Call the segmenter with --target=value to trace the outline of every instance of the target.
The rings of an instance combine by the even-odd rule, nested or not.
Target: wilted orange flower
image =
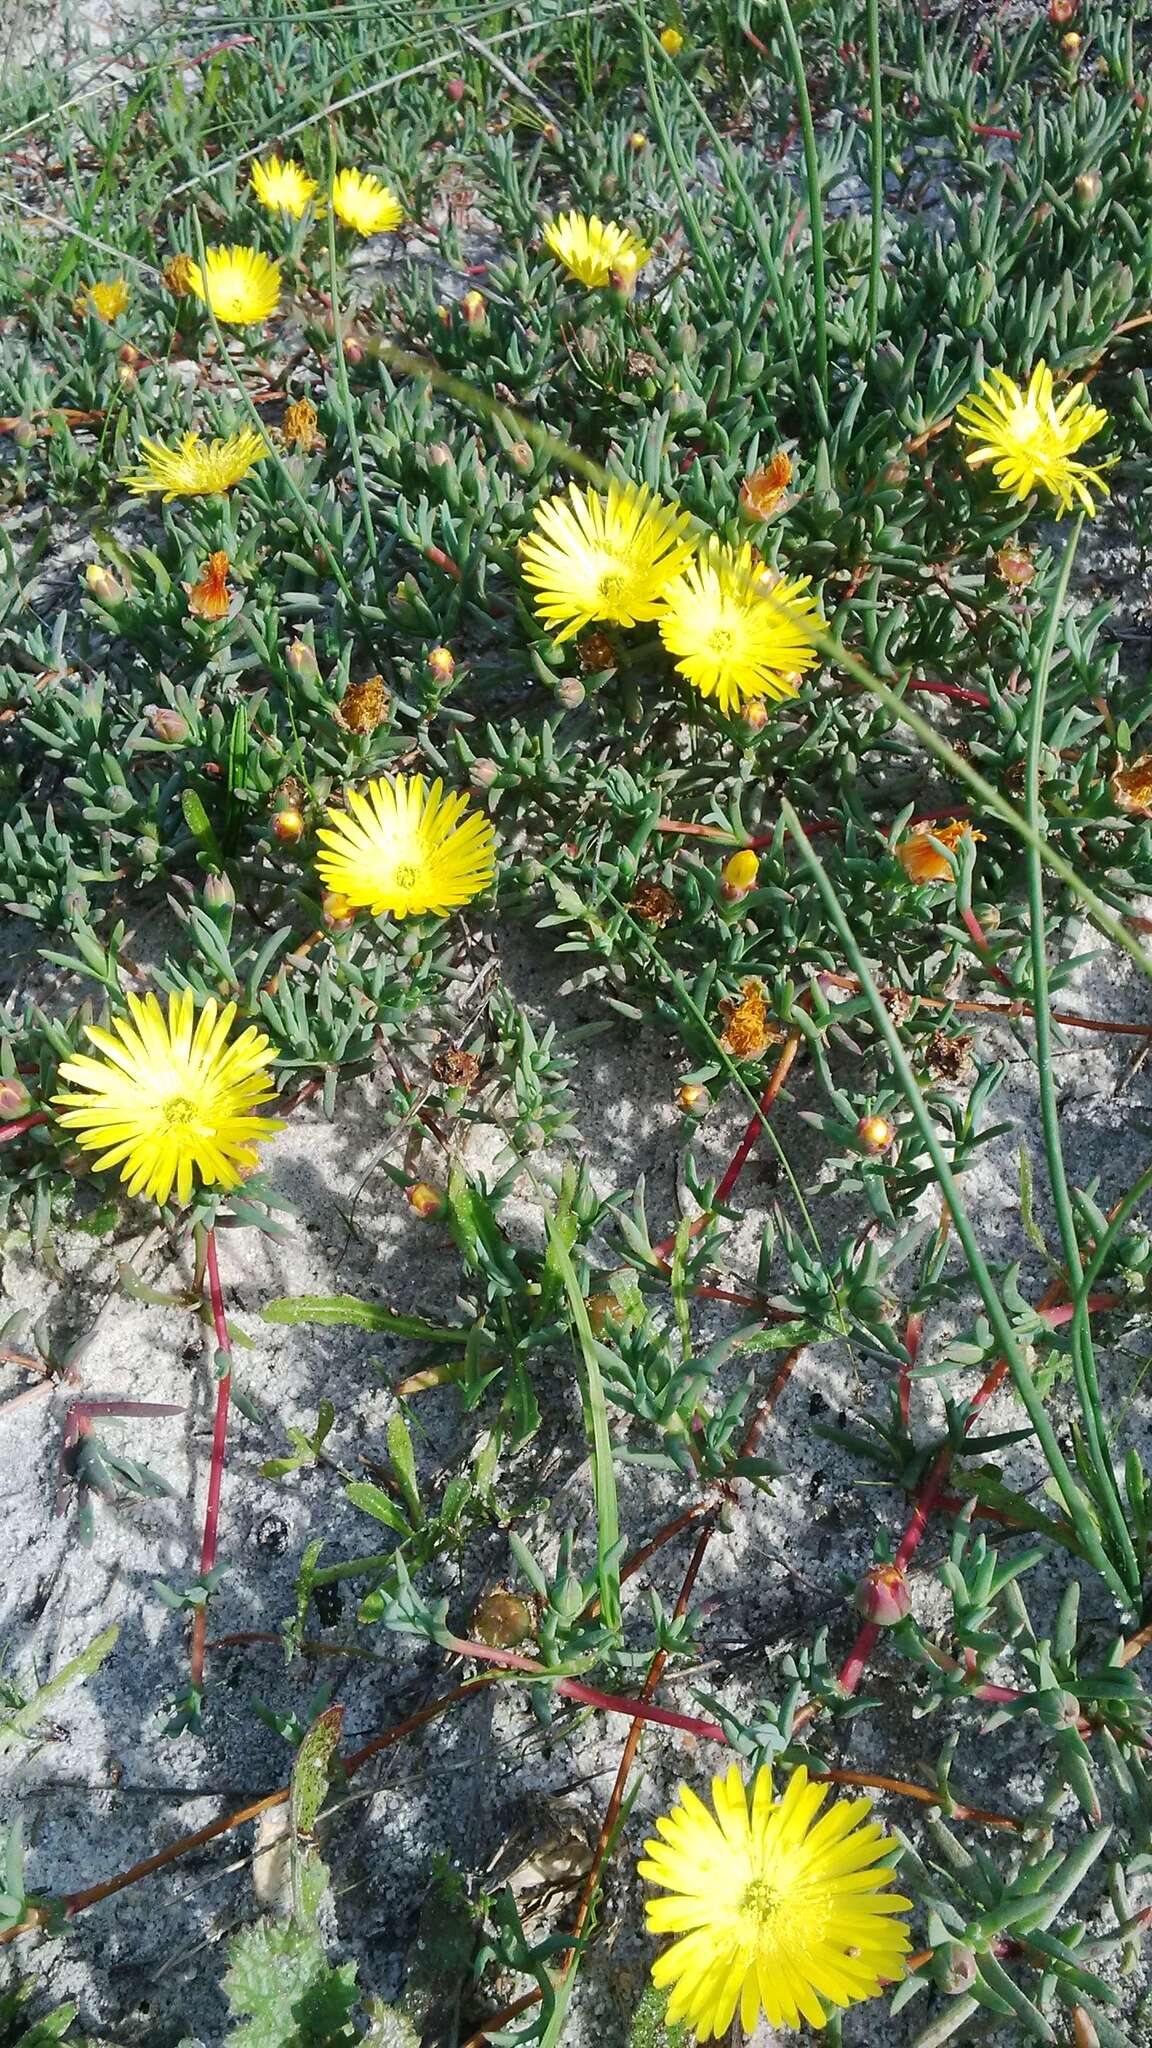
[[[995,558],[997,571],[1002,581],[1011,587],[1025,588],[1033,582],[1036,572],[1034,560],[1026,549],[1006,544],[997,553]]]
[[[744,480],[740,488],[739,498],[741,509],[747,518],[756,522],[767,522],[779,508],[792,480],[793,470],[790,458],[784,450],[778,450],[771,457],[765,468],[750,473]]]
[[[770,1045],[783,1039],[784,1034],[768,1015],[765,987],[758,979],[742,980],[740,998],[725,997],[719,1006],[726,1026],[719,1042],[723,1049],[739,1059],[753,1059],[761,1057]]]
[[[1133,815],[1144,816],[1152,815],[1152,753],[1136,757],[1125,767],[1118,767],[1110,778],[1110,787],[1114,800],[1119,808]]]
[[[348,729],[361,735],[369,735],[376,730],[386,717],[389,709],[389,698],[382,676],[377,674],[361,682],[350,684],[339,704],[340,719]]]
[[[966,820],[956,819],[942,824],[923,822],[913,827],[911,832],[894,850],[909,879],[916,884],[952,880],[954,871],[941,848],[954,852],[964,837],[970,837],[975,840],[984,840],[985,835],[974,828]]]
[[[300,398],[292,401],[286,406],[280,429],[280,440],[285,447],[295,449],[305,455],[324,445],[323,437],[318,433],[318,416],[315,408],[307,398]]]
[[[188,587],[188,609],[194,615],[208,621],[220,620],[228,615],[233,594],[227,580],[230,563],[226,552],[220,551],[211,554],[204,568],[202,580]]]

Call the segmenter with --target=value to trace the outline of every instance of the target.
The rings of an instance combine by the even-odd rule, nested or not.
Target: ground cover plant
[[[12,1515],[0,1743],[11,1798],[0,1897],[2,2039],[240,2043],[680,2041],[823,2028],[832,2040],[1146,2043],[1152,1517],[1142,1425],[1152,1253],[1138,1088],[1151,1024],[1152,763],[1145,556],[1152,447],[1149,30],[1135,6],[744,5],[372,8],[254,0],[246,10],[111,23],[107,53],[58,35],[2,85],[0,883],[13,960],[0,1027],[0,1169],[6,1290],[0,1423],[44,1499],[72,1576],[35,1580],[41,1524]],[[41,1839],[35,1800],[65,1775],[71,1718],[99,1709],[165,1786],[249,1788],[106,1858],[99,1825]],[[249,1889],[152,2004],[103,1966],[173,1911],[172,1886],[237,1861]],[[591,1825],[510,1859],[476,1758],[511,1764],[551,1808],[579,1782]],[[286,1596],[270,1617],[237,1535],[236,1499],[272,1501],[259,1543],[285,1552]],[[317,1287],[273,1285],[334,1189],[344,1246]],[[375,1772],[415,1756],[435,1794],[415,1853]],[[656,1071],[655,1173],[606,1171]],[[116,1329],[156,1328],[118,1380]],[[405,1871],[371,1926],[356,1893]],[[190,1417],[186,1482],[165,1452]],[[1074,1070],[1089,1088],[1069,1145]]]

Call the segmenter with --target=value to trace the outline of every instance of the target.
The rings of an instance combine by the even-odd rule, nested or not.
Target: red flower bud
[[[867,1621],[882,1628],[895,1626],[908,1615],[911,1605],[911,1597],[906,1575],[893,1564],[875,1565],[863,1575],[856,1590],[855,1603],[858,1610]]]

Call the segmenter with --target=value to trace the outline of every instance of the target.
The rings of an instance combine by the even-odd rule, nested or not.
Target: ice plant
[[[590,288],[603,288],[617,279],[631,283],[640,268],[650,260],[651,250],[629,231],[612,221],[605,222],[595,215],[588,217],[572,211],[547,222],[543,229],[544,242],[553,254],[578,281]]]
[[[278,155],[274,154],[267,159],[253,163],[249,180],[257,199],[267,210],[282,212],[296,219],[300,218],[318,188],[299,163],[292,159],[282,161]]]
[[[237,245],[208,247],[202,269],[196,261],[190,264],[189,281],[192,292],[204,302],[219,321],[230,324],[257,324],[269,318],[278,309],[281,285],[280,266],[261,251]]]
[[[724,997],[719,1005],[725,1028],[719,1042],[724,1050],[740,1060],[761,1058],[770,1044],[780,1042],[785,1035],[769,1016],[764,985],[758,979],[748,978],[742,981],[739,998]]]
[[[165,504],[181,496],[216,495],[224,493],[247,476],[256,463],[269,452],[263,437],[253,429],[246,429],[230,437],[203,443],[199,432],[186,433],[174,449],[147,438],[140,443],[140,467],[121,476],[120,481],[136,496],[160,490]]]
[[[129,302],[129,286],[123,278],[112,281],[101,281],[85,286],[75,302],[75,309],[78,314],[92,313],[104,322],[110,323],[126,310]]]
[[[770,589],[747,542],[735,549],[713,542],[666,585],[658,615],[660,635],[679,671],[703,696],[716,698],[723,712],[736,713],[745,699],[794,695],[799,674],[819,660],[810,635],[823,624],[807,578],[779,582]]]
[[[739,495],[740,508],[745,518],[754,523],[764,523],[771,519],[783,503],[793,476],[792,462],[786,450],[777,450],[770,458],[766,466],[746,476],[741,485]]]
[[[1091,516],[1096,511],[1092,490],[1108,495],[1100,470],[1074,460],[1075,453],[1108,423],[1107,411],[1086,401],[1082,382],[1071,387],[1057,405],[1051,369],[1042,361],[1037,364],[1024,391],[999,367],[990,371],[975,394],[957,408],[957,428],[971,444],[966,459],[971,468],[990,463],[999,486],[1014,499],[1024,502],[1038,486],[1054,497],[1059,516],[1078,502]]]
[[[349,169],[339,172],[334,178],[331,190],[331,205],[338,219],[364,237],[395,230],[403,220],[403,208],[396,194],[375,175]]]
[[[277,1056],[274,1045],[251,1025],[231,1040],[237,1005],[220,1006],[210,998],[198,1013],[191,990],[169,996],[166,1015],[155,995],[127,998],[129,1015],[112,1016],[109,1028],[91,1025],[84,1030],[100,1056],[80,1055],[61,1064],[59,1076],[71,1089],[52,1098],[62,1126],[74,1132],[81,1149],[98,1153],[96,1169],[118,1168],[130,1194],[167,1202],[174,1188],[181,1204],[190,1201],[197,1176],[207,1188],[232,1189],[257,1162],[257,1145],[283,1125],[252,1113],[276,1092],[266,1072]]]
[[[227,580],[230,563],[226,551],[216,551],[209,556],[200,580],[188,587],[188,609],[193,615],[208,621],[217,621],[227,616],[233,594]]]
[[[565,641],[598,620],[628,626],[657,617],[667,581],[686,567],[693,549],[685,537],[689,516],[642,486],[611,481],[605,495],[577,484],[535,508],[535,530],[520,543],[525,579],[535,589],[537,614],[558,641]]]
[[[346,810],[331,808],[318,835],[322,848],[315,864],[323,886],[352,908],[401,918],[429,914],[443,917],[481,893],[495,874],[495,837],[492,825],[483,815],[470,811],[466,795],[446,792],[439,778],[427,789],[423,776],[371,780],[363,791],[349,791]]]
[[[653,1964],[653,1983],[669,1990],[667,2022],[687,2024],[702,2041],[725,2034],[737,2013],[744,2032],[751,2033],[763,2012],[771,2028],[823,2027],[828,2011],[875,1997],[903,1976],[910,1938],[898,1918],[911,1903],[891,1889],[893,1872],[886,1860],[897,1845],[876,1822],[868,1822],[870,1800],[837,1800],[820,1816],[828,1788],[810,1782],[805,1767],[796,1768],[779,1798],[774,1798],[771,1772],[764,1766],[756,1773],[750,1802],[738,1768],[733,1764],[725,1777],[712,1779],[713,1813],[687,1785],[681,1785],[678,1805],[656,1822],[657,1838],[647,1841],[639,1873],[667,1894],[645,1903],[649,1932],[680,1937]]]

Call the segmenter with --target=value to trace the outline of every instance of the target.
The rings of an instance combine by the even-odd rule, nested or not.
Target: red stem
[[[906,692],[918,692],[937,695],[958,701],[968,702],[986,707],[992,702],[985,692],[954,684],[929,680],[911,679],[904,685]]]
[[[206,1264],[214,1326],[218,1349],[225,1354],[229,1362],[228,1369],[218,1381],[211,1460],[200,1560],[201,1579],[211,1572],[216,1560],[220,1503],[225,1458],[232,1375],[231,1370],[232,1347],[227,1325],[219,1273],[215,1232],[211,1227],[206,1236]],[[206,1603],[196,1610],[193,1621],[190,1655],[192,1684],[198,1689],[202,1686],[205,1654],[207,1612]]]
[[[46,1112],[35,1112],[0,1126],[0,1142],[8,1141],[34,1127],[48,1123],[50,1119]]]
[[[607,1712],[626,1715],[634,1720],[645,1720],[677,1729],[703,1739],[727,1743],[728,1738],[719,1724],[662,1708],[647,1701],[608,1694],[570,1678],[552,1680],[557,1692],[565,1697]],[[503,1668],[548,1678],[547,1668],[536,1661],[512,1651],[465,1639],[450,1638],[444,1646],[458,1655],[493,1663]]]
[[[1012,985],[1010,978],[999,965],[991,953],[987,937],[975,914],[970,907],[963,907],[959,913],[972,939],[981,962],[995,979],[1011,991]]]

